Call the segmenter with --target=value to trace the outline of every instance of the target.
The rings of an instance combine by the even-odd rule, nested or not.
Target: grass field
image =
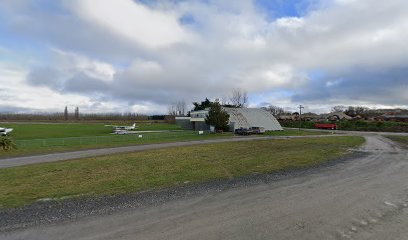
[[[360,137],[342,137],[278,140],[263,140],[243,142],[233,142],[217,144],[209,144],[156,150],[66,161],[54,163],[40,164],[4,169],[0,169],[0,208],[15,207],[34,202],[44,198],[59,199],[71,196],[92,196],[107,195],[150,190],[180,185],[187,181],[194,183],[218,179],[228,179],[255,173],[268,173],[286,169],[300,168],[320,164],[346,154],[348,149],[361,145],[365,140]]]
[[[232,133],[198,135],[198,133],[193,131],[182,131],[176,124],[154,123],[144,123],[138,124],[140,131],[161,130],[171,130],[166,132],[148,133],[121,135],[111,135],[112,127],[107,127],[103,124],[96,123],[86,124],[4,124],[0,126],[10,127],[15,129],[12,133],[12,137],[17,145],[17,150],[5,152],[0,150],[0,158],[18,156],[78,150],[97,148],[112,147],[143,144],[159,143],[180,141],[203,140],[207,139],[233,137]],[[264,135],[277,136],[309,135],[324,134],[328,134],[325,132],[312,132],[293,130],[284,130],[286,131],[270,132],[258,136],[266,136]],[[138,135],[142,135],[141,139]]]
[[[219,138],[225,138],[232,137],[233,133],[226,133],[208,134],[200,135],[196,132],[192,131],[182,131],[180,132],[146,133],[140,134],[143,138],[139,138],[139,134],[119,135],[94,136],[67,138],[29,139],[31,140],[16,140],[17,145],[17,149],[9,151],[0,151],[0,158],[20,156],[39,154],[70,151],[90,149],[113,147],[147,144],[172,142],[183,141],[203,140]]]
[[[408,136],[385,136],[388,138],[394,141],[404,144],[408,147]]]
[[[282,131],[273,131],[267,132],[261,135],[266,136],[301,136],[320,135],[328,135],[333,133],[330,131],[309,131],[294,129],[286,129]]]
[[[29,124],[23,123],[25,124],[0,124],[0,127],[13,128],[12,137],[16,140],[42,139],[49,138],[62,138],[75,137],[98,136],[105,136],[112,132],[112,127],[105,126],[105,124],[97,123],[89,123],[81,124],[73,123],[69,124],[65,123],[57,123]],[[141,123],[136,125],[140,127],[137,129],[141,131],[160,130],[180,130],[181,128],[175,124],[157,123]],[[129,126],[132,124],[124,124]]]

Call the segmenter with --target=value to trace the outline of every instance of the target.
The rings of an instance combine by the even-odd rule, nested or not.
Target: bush
[[[8,151],[12,149],[16,149],[16,145],[11,138],[7,137],[0,137],[0,149],[5,150],[3,151]]]
[[[281,126],[284,127],[295,128],[299,128],[301,126],[303,128],[314,128],[315,122],[306,121],[302,121],[302,123],[301,123],[298,121],[280,121]]]
[[[361,120],[340,120],[342,121],[333,122],[337,124],[339,130],[362,131],[366,131],[401,132],[408,132],[408,123],[402,122],[381,122]],[[297,128],[301,125],[299,121],[280,121],[280,124],[284,127]],[[315,122],[302,122],[302,128],[314,128]]]

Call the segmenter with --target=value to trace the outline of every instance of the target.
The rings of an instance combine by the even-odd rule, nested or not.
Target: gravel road
[[[79,218],[75,221],[63,221],[0,233],[0,239],[196,239],[340,239],[408,239],[408,151],[389,140],[375,134],[368,134],[366,144],[361,150],[365,155],[302,174],[295,174],[291,177],[284,178],[273,181],[260,181],[255,184],[242,185],[217,191],[207,191],[150,205],[144,205],[113,211],[108,214],[93,215]]]
[[[0,160],[0,168],[4,168],[20,166],[30,164],[42,163],[59,161],[90,157],[100,156],[119,153],[135,152],[153,149],[196,145],[201,144],[205,144],[227,142],[247,141],[263,139],[276,139],[299,138],[319,137],[330,136],[339,136],[337,135],[310,135],[306,136],[271,136],[259,137],[261,136],[253,137],[236,137],[217,139],[204,140],[192,141],[176,142],[153,144],[149,144],[129,146],[121,147],[107,148],[73,151],[68,152],[47,154],[22,157],[4,158]]]

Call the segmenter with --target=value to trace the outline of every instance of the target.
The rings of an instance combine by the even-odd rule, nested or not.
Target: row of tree
[[[69,107],[65,106],[64,113],[64,120],[69,120],[70,116],[69,111],[68,113],[68,108]],[[79,107],[77,107],[76,106],[75,111],[73,116],[75,120],[79,120],[80,116],[79,118]]]
[[[74,113],[70,113],[64,110],[64,112],[50,113],[0,113],[0,120],[7,121],[68,121],[75,121],[79,120],[84,121],[101,121],[105,120],[120,121],[139,121],[152,120],[150,119],[156,120],[157,116],[150,116],[142,114],[132,113],[79,113],[79,110],[74,111]],[[161,119],[164,119],[164,116],[161,116]]]

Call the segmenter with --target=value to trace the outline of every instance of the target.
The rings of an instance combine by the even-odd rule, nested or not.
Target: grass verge
[[[394,136],[388,135],[390,136],[384,136],[392,140],[393,141],[404,144],[407,148],[408,146],[408,136]]]
[[[59,199],[68,196],[90,196],[107,195],[158,189],[182,184],[187,181],[194,183],[218,179],[227,179],[255,173],[267,173],[287,169],[300,168],[320,164],[339,157],[347,153],[348,149],[361,145],[365,140],[360,137],[343,137],[278,140],[260,140],[244,142],[232,142],[216,144],[209,144],[122,154],[52,163],[33,165],[4,169],[0,169],[0,208],[18,207],[44,198]]]

